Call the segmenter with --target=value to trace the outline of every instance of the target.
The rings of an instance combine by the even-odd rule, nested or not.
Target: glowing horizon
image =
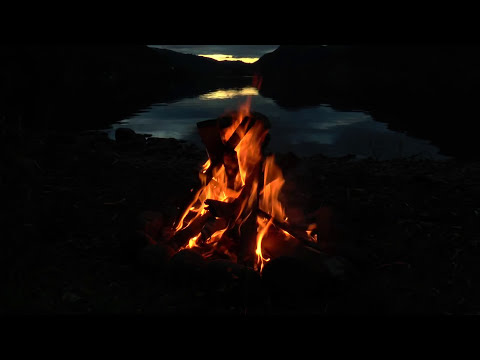
[[[208,57],[206,58],[211,58],[218,61],[241,61],[247,63],[253,63],[255,62],[260,58],[256,57],[234,57],[233,55],[221,54],[200,54],[197,56]]]

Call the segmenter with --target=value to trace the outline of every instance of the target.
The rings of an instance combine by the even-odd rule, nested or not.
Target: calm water
[[[439,154],[438,149],[425,140],[418,139],[388,129],[387,124],[375,121],[368,113],[351,111],[337,111],[326,105],[291,110],[280,107],[271,99],[261,96],[252,86],[241,89],[221,89],[192,98],[188,98],[172,103],[158,103],[128,119],[124,119],[107,130],[112,139],[116,129],[120,127],[130,127],[138,133],[151,134],[156,137],[183,139],[203,146],[196,130],[196,122],[216,118],[228,110],[235,110],[251,96],[251,110],[262,113],[270,119],[272,125],[269,149],[275,152],[286,152],[291,151],[301,156],[306,156],[319,153],[329,156],[340,156],[348,154],[354,154],[361,158],[369,156],[380,159],[385,159],[415,155],[423,157],[440,159],[445,157]]]

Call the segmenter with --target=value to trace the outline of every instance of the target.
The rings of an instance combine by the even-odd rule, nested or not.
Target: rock
[[[270,261],[265,265],[262,275],[262,280],[270,296],[272,306],[276,307],[289,308],[293,307],[300,311],[303,305],[309,302],[321,303],[325,298],[325,295],[331,290],[332,282],[331,276],[323,269],[314,267],[303,259],[291,256],[281,256]]]
[[[310,249],[305,246],[299,246],[293,256],[300,261],[314,273],[317,278],[322,281],[323,285],[332,285],[336,283],[342,282],[350,279],[353,274],[353,265],[344,257],[337,255],[333,255],[318,251],[315,249]]]
[[[175,254],[169,261],[167,265],[168,283],[171,288],[187,288],[201,285],[202,279],[202,271],[206,264],[205,259],[198,253],[190,249],[184,249]]]
[[[136,135],[135,131],[129,128],[117,128],[115,132],[115,140],[119,143],[124,143],[129,142],[134,140],[137,134]]]
[[[129,244],[129,250],[136,251],[134,252],[139,251],[148,245],[155,245],[156,243],[153,239],[148,236],[144,231],[140,230],[135,230],[131,235],[127,237]]]
[[[49,147],[54,147],[60,145],[69,145],[74,144],[76,140],[76,136],[74,133],[58,131],[50,131],[46,136],[44,140],[45,141],[45,145]]]
[[[184,152],[184,148],[189,145],[181,144],[177,139],[169,138],[152,138],[147,139],[146,144],[145,153],[148,154],[178,155]]]
[[[158,240],[161,235],[161,231],[164,226],[164,218],[163,214],[159,212],[149,211],[144,211],[138,215],[136,223],[137,223],[137,228],[142,231],[147,235],[154,240]]]
[[[105,155],[112,156],[113,150],[113,146],[114,142],[108,138],[108,133],[101,131],[87,131],[89,132],[84,132],[78,135],[76,139],[77,151],[81,153],[89,153],[94,152],[96,156],[101,155],[99,156]]]
[[[244,307],[254,307],[262,304],[264,297],[260,275],[255,271],[252,268],[223,259],[219,259],[208,262],[204,272],[204,281],[206,289],[209,293],[212,303],[217,303],[223,306]]]
[[[118,128],[115,133],[115,137],[117,145],[121,150],[134,151],[144,151],[146,143],[146,139],[145,135],[135,133],[135,131],[129,128]]]
[[[61,298],[62,304],[65,309],[66,313],[86,313],[91,311],[91,307],[89,301],[84,297],[76,293],[69,291],[63,293]]]
[[[107,133],[103,131],[87,131],[80,133],[76,138],[76,142],[78,145],[83,147],[95,145],[99,143],[107,143],[111,141],[108,137]]]
[[[62,296],[62,301],[69,303],[74,303],[78,302],[82,300],[82,297],[74,293],[70,292],[65,292]]]
[[[164,244],[149,244],[141,249],[138,254],[137,259],[140,266],[147,270],[164,270],[169,260],[174,254],[174,250],[170,247]]]
[[[299,259],[289,256],[282,256],[269,261],[265,266],[262,275],[262,280],[270,295],[273,304],[277,304],[286,305],[293,302],[296,302],[313,291],[317,286],[317,281],[312,271]]]
[[[333,256],[326,258],[323,262],[327,271],[333,280],[338,280],[343,281],[348,280],[353,270],[352,265],[346,258],[339,256]]]
[[[36,160],[21,156],[17,158],[17,164],[19,172],[23,179],[24,179],[28,182],[36,182],[43,172]]]
[[[71,156],[74,151],[76,147],[76,137],[74,134],[66,133],[58,131],[58,132],[53,131],[47,134],[44,139],[44,155],[50,158],[49,160],[55,163],[60,160],[61,161],[71,161]]]

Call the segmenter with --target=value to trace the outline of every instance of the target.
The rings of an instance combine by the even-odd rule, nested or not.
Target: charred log
[[[238,186],[235,188],[235,182],[237,175],[239,171],[239,165],[236,151],[232,149],[227,149],[224,153],[223,160],[223,164],[224,164],[227,177],[227,187],[236,191],[240,190]]]
[[[170,244],[173,248],[177,250],[183,247],[187,244],[190,239],[198,235],[206,224],[212,217],[211,212],[206,212],[205,214],[194,219],[185,228],[178,231],[170,240]]]

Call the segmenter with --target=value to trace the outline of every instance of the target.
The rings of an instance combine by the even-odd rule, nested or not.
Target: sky
[[[256,62],[263,54],[271,52],[278,48],[279,45],[151,45],[149,46],[167,49],[183,53],[209,57],[219,61],[228,60],[236,61],[238,60],[249,63]]]

